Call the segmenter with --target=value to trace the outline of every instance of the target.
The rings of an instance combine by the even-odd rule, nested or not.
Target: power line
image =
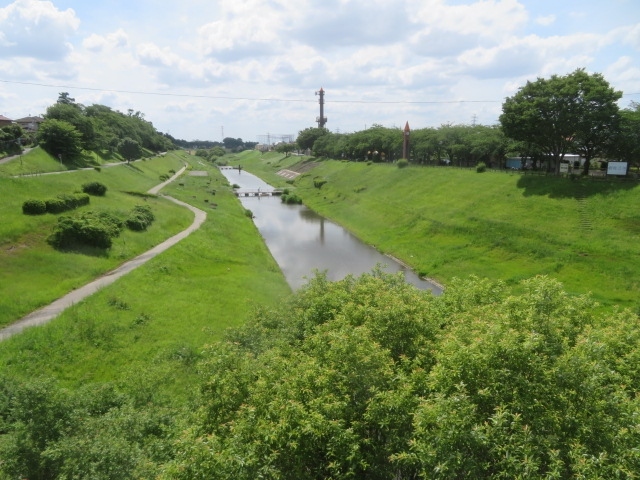
[[[0,79],[0,83],[67,89],[130,94],[184,98],[228,100],[262,101],[281,102],[315,103],[315,100],[299,99],[268,98],[204,95],[154,92],[147,92],[143,91],[85,87],[66,85],[47,84],[31,82],[25,82],[6,80]],[[395,101],[373,100],[330,100],[325,103],[367,104],[453,104],[476,103],[502,103],[504,100],[445,100],[423,101]],[[621,95],[624,97],[635,95],[640,95],[640,91]]]
[[[57,88],[73,90],[81,90],[142,95],[149,95],[186,98],[234,100],[260,101],[314,103],[314,100],[300,99],[293,99],[250,97],[220,96],[210,95],[181,94],[175,93],[150,92],[130,90],[122,90],[101,88],[83,87],[68,85],[45,84],[41,83],[13,81],[0,79],[1,83]],[[330,100],[325,103],[377,104],[443,104],[466,103],[501,103],[501,101],[493,100],[450,100],[428,101],[392,101],[370,100]]]

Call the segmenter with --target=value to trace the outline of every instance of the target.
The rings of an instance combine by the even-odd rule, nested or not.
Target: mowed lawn
[[[14,178],[0,176],[0,297],[0,326],[9,323],[99,276],[187,227],[193,221],[193,214],[184,208],[158,197],[137,195],[160,183],[160,175],[169,175],[183,166],[183,161],[175,153],[164,157],[98,170],[82,170],[61,174]],[[82,251],[63,252],[53,249],[46,241],[60,215],[81,213],[88,210],[117,212],[124,219],[133,207],[139,204],[149,205],[157,219],[146,232],[135,232],[125,229],[109,251],[86,249]],[[25,215],[21,212],[24,200],[53,198],[59,195],[81,191],[83,183],[99,181],[109,188],[103,197],[92,196],[89,205],[61,214]]]

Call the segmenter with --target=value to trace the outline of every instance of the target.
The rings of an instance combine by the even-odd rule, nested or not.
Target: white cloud
[[[105,36],[93,34],[83,40],[83,47],[91,51],[98,52],[107,49],[111,49],[123,47],[127,47],[129,44],[129,37],[123,29],[118,29],[118,30]]]
[[[61,11],[56,8],[52,2],[35,0],[17,0],[4,8],[0,9],[0,55],[4,57],[29,57],[50,60],[62,60],[73,50],[69,42],[71,36],[77,29],[80,23],[73,9]]]
[[[556,22],[556,16],[552,14],[551,15],[543,16],[536,18],[536,23],[543,26],[548,26]]]
[[[408,119],[413,128],[447,122],[469,122],[475,113],[479,122],[495,123],[501,100],[531,79],[570,72],[580,67],[603,73],[617,89],[639,91],[640,29],[637,0],[618,1],[605,9],[598,0],[586,0],[568,5],[530,0],[217,0],[147,1],[119,2],[116,10],[109,1],[64,0],[67,11],[58,6],[63,0],[7,0],[8,6],[0,9],[0,70],[4,79],[33,84],[78,85],[70,94],[83,104],[100,103],[125,111],[129,108],[142,111],[157,127],[181,138],[212,138],[211,125],[225,125],[225,135],[250,139],[269,130],[293,133],[313,124],[319,110],[314,91],[325,88],[330,129],[352,130],[376,123],[401,125]],[[0,94],[8,116],[24,116],[24,97],[33,96],[32,105],[48,105],[57,99],[58,87],[46,87],[39,96],[35,87],[0,82]],[[468,103],[420,103],[457,100],[497,99],[499,106]],[[414,103],[342,103],[335,100],[406,102]],[[571,11],[579,8],[584,16],[576,22]],[[293,102],[236,99],[289,99]],[[126,92],[158,93],[163,95],[144,95]]]

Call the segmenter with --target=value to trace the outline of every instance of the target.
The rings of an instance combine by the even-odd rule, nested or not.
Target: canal
[[[283,204],[279,196],[265,196],[264,194],[273,191],[272,187],[253,174],[235,169],[221,169],[223,174],[231,184],[239,185],[238,192],[262,192],[259,196],[241,196],[240,199],[244,207],[252,211],[256,225],[272,255],[278,264],[291,288],[295,290],[305,284],[309,278],[313,277],[315,271],[326,271],[329,280],[339,280],[350,274],[357,275],[370,272],[379,264],[389,273],[403,272],[406,281],[421,289],[429,289],[435,294],[440,294],[443,290],[438,286],[421,278],[412,271],[388,256],[382,254],[372,247],[363,243],[356,237],[342,227],[324,218],[305,206]]]

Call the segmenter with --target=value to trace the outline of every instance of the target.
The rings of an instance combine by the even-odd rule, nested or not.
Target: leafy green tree
[[[3,152],[7,154],[18,154],[22,152],[22,142],[24,135],[23,129],[18,124],[12,124],[0,128],[0,152]]]
[[[617,113],[616,101],[620,98],[621,93],[613,90],[600,74],[590,75],[579,69],[565,76],[552,75],[549,79],[538,78],[535,82],[527,82],[514,96],[507,98],[502,107],[503,113],[499,118],[505,134],[513,139],[533,144],[552,160],[548,167],[554,166],[557,173],[559,165],[565,154],[575,149],[589,158],[602,151],[612,133]],[[587,172],[589,162],[585,162]]]
[[[133,160],[140,158],[142,154],[142,148],[138,142],[126,136],[118,145],[118,151],[122,156],[128,163]]]
[[[58,104],[62,104],[71,105],[75,104],[75,98],[71,98],[68,92],[60,92],[59,95],[57,102]]]
[[[276,152],[285,154],[285,157],[287,157],[296,149],[296,145],[292,143],[281,143],[276,146]]]
[[[330,132],[325,128],[311,127],[303,130],[299,132],[297,137],[296,142],[300,150],[312,150],[317,139],[324,135],[328,134]]]
[[[227,137],[223,139],[223,144],[226,149],[233,151],[241,151],[244,147],[244,143],[242,139],[240,138],[235,138]]]
[[[37,133],[37,140],[41,147],[55,157],[61,157],[62,161],[70,161],[80,157],[82,150],[82,134],[77,130],[75,126],[65,121],[53,119],[47,119],[40,126]]]
[[[640,103],[632,102],[629,108],[620,111],[620,121],[618,130],[613,141],[609,146],[609,154],[610,158],[626,161],[633,165],[640,166]]]
[[[583,174],[588,175],[590,166],[593,159],[603,155],[609,150],[609,146],[619,129],[620,116],[617,102],[622,96],[622,92],[613,89],[601,74],[588,74],[583,70],[577,70],[572,74],[571,85],[577,98],[577,125],[574,137],[576,152],[580,153],[585,159]]]

